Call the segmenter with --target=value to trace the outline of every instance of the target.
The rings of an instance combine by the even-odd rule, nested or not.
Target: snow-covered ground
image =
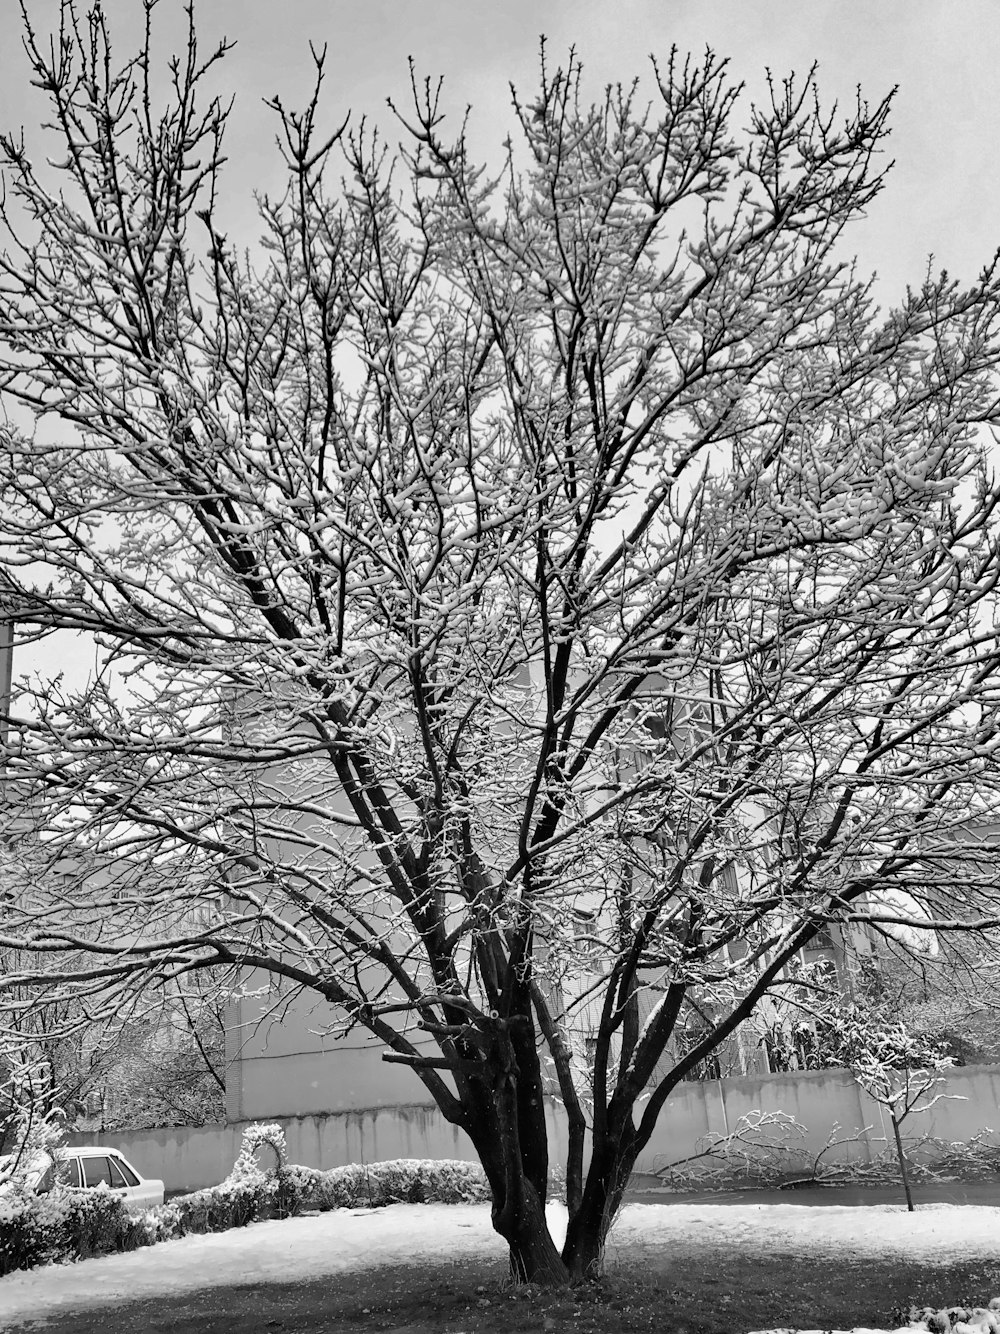
[[[492,1229],[487,1205],[399,1205],[377,1210],[334,1211],[313,1217],[263,1222],[220,1234],[192,1236],[137,1251],[0,1277],[0,1331],[4,1318],[43,1317],[58,1310],[86,1308],[231,1284],[308,1279],[381,1265],[504,1253],[502,1242]],[[938,1264],[978,1256],[1000,1259],[1000,1208],[982,1206],[922,1205],[911,1215],[901,1206],[843,1207],[839,1206],[638,1204],[625,1207],[609,1239],[609,1253],[636,1246],[669,1248],[675,1258],[687,1250],[773,1254],[776,1250],[813,1256],[898,1255]],[[552,1204],[548,1211],[552,1233],[559,1242],[565,1232],[566,1209]]]

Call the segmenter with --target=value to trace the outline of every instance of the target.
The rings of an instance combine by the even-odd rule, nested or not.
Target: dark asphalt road
[[[793,1189],[745,1189],[721,1191],[677,1192],[664,1189],[654,1177],[636,1177],[625,1194],[625,1203],[742,1205],[769,1204],[860,1206],[882,1204],[906,1204],[902,1186],[855,1186],[800,1187]],[[1000,1207],[1000,1177],[976,1182],[912,1184],[914,1204],[947,1203],[961,1205],[983,1205]]]

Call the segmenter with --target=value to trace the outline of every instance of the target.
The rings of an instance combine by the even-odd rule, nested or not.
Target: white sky
[[[205,55],[224,34],[238,43],[217,73],[218,92],[237,99],[226,143],[230,159],[223,187],[226,216],[247,221],[246,243],[256,236],[251,191],[281,186],[273,117],[260,100],[278,93],[288,106],[300,105],[312,81],[308,41],[329,46],[326,108],[331,129],[348,110],[366,114],[394,135],[386,95],[405,105],[410,54],[420,75],[446,75],[445,102],[457,123],[467,103],[473,104],[472,141],[481,156],[496,156],[511,124],[508,79],[530,94],[536,79],[539,35],[546,34],[553,64],[575,43],[595,96],[607,82],[647,76],[649,52],[665,60],[672,43],[699,54],[706,45],[731,58],[731,71],[759,96],[767,66],[778,78],[818,62],[823,101],[839,98],[848,110],[857,84],[873,104],[898,83],[890,151],[897,162],[886,190],[851,236],[863,271],[878,271],[883,301],[895,299],[907,281],[920,282],[929,255],[959,278],[971,279],[1000,243],[1000,176],[994,164],[1000,138],[1000,5],[994,0],[670,0],[507,0],[257,0],[201,0],[196,9]],[[3,42],[0,46],[0,130],[27,128],[30,141],[45,113],[44,97],[29,86],[27,61],[17,39],[14,0],[8,0]],[[141,0],[103,0],[122,58],[136,48],[142,13]],[[165,59],[183,34],[183,0],[161,0],[155,11],[157,44]],[[32,23],[43,34],[57,15],[59,0],[28,0]],[[26,647],[18,655],[17,671],[53,667],[52,646],[37,653]],[[62,666],[80,671],[80,645],[66,644]]]

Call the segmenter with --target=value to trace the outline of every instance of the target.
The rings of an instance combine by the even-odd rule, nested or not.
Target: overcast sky
[[[1000,236],[1000,175],[994,167],[1000,131],[1000,5],[994,0],[651,0],[493,0],[199,0],[196,11],[205,51],[224,34],[238,43],[217,76],[219,91],[237,95],[229,136],[228,206],[262,184],[276,185],[273,119],[260,100],[278,93],[291,106],[301,99],[310,79],[309,41],[329,45],[327,106],[331,127],[348,109],[390,126],[385,96],[405,97],[408,55],[422,74],[446,76],[446,102],[458,114],[471,102],[475,143],[482,153],[497,154],[510,122],[508,80],[530,90],[536,74],[539,35],[545,33],[553,62],[575,44],[596,93],[607,83],[646,74],[650,52],[665,58],[671,44],[699,53],[708,45],[731,60],[732,73],[759,94],[766,66],[779,76],[817,64],[823,98],[852,100],[857,84],[872,103],[898,84],[890,150],[897,166],[869,221],[855,227],[854,245],[865,268],[879,271],[883,298],[893,297],[907,280],[919,282],[929,253],[957,276],[971,277],[992,254]],[[0,48],[0,126],[38,125],[44,108],[40,95],[27,86],[26,60],[10,29]],[[124,56],[138,38],[141,0],[105,0],[105,8]],[[165,59],[182,28],[183,0],[158,0],[155,31]],[[57,11],[57,0],[27,0],[32,20],[42,32]]]
[[[508,82],[530,93],[536,80],[539,38],[544,32],[553,64],[575,45],[595,95],[609,82],[648,76],[650,52],[665,59],[672,45],[701,54],[706,45],[730,59],[733,76],[759,97],[767,67],[779,78],[818,63],[821,98],[852,104],[857,85],[872,104],[898,84],[889,150],[897,165],[868,219],[853,228],[853,246],[865,271],[878,271],[881,300],[895,300],[907,281],[919,283],[932,251],[936,266],[970,280],[1000,245],[1000,179],[995,160],[1000,134],[1000,4],[995,0],[685,0],[515,0],[199,0],[196,11],[204,54],[225,34],[238,45],[217,71],[216,88],[237,101],[226,142],[230,159],[224,186],[227,216],[245,200],[250,222],[253,189],[279,187],[273,117],[261,100],[278,94],[287,105],[301,104],[312,80],[309,42],[328,46],[327,111],[331,128],[350,110],[393,130],[384,99],[406,100],[408,55],[421,75],[445,75],[445,104],[459,117],[470,102],[474,146],[482,156],[497,155],[511,123]],[[15,0],[0,0],[9,23],[0,47],[0,129],[37,128],[45,113],[44,98],[30,86],[26,58],[16,37]],[[142,0],[105,0],[104,6],[122,58],[133,51],[141,30]],[[154,31],[164,63],[183,33],[183,0],[159,0]],[[46,32],[58,12],[58,0],[26,0],[38,33]],[[25,648],[18,666],[31,666],[33,653]]]

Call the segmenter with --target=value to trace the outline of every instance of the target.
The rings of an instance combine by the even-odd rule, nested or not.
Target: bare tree
[[[127,1005],[93,1005],[73,987],[49,996],[39,1005],[35,987],[17,981],[32,967],[32,959],[6,942],[0,945],[0,974],[7,977],[0,1001],[0,1153],[19,1135],[28,1108],[28,1125],[58,1113],[64,1125],[97,1115],[102,1127],[196,1124],[224,1119],[225,1001],[217,986],[198,974],[171,981],[161,978],[154,987],[129,997]],[[25,828],[15,786],[8,791],[7,833],[0,851],[0,879],[5,904],[57,899],[68,892],[83,901],[136,892],[139,868],[127,862],[77,856],[71,861],[60,856],[61,838],[44,845]],[[64,957],[63,966],[71,972],[87,959]]]
[[[930,275],[886,313],[843,252],[845,230],[879,195],[890,100],[824,112],[812,77],[779,83],[739,128],[740,93],[715,55],[654,63],[649,103],[631,86],[585,101],[578,60],[543,68],[531,101],[513,93],[512,137],[494,174],[472,160],[464,131],[446,132],[439,85],[412,76],[412,106],[396,114],[397,149],[366,126],[321,129],[320,82],[301,113],[272,102],[289,188],[259,201],[262,246],[244,255],[222,233],[224,104],[208,92],[226,45],[203,57],[193,28],[162,105],[155,99],[150,36],[132,63],[115,63],[101,6],[83,16],[66,0],[52,44],[24,24],[32,77],[50,106],[41,151],[14,134],[4,137],[6,242],[0,267],[0,375],[7,398],[62,428],[4,430],[1,593],[22,638],[73,630],[97,640],[104,664],[85,688],[25,683],[12,707],[5,766],[41,846],[139,859],[144,873],[128,892],[78,895],[45,882],[3,907],[2,942],[33,959],[0,985],[105,1008],[164,981],[205,972],[235,986],[247,973],[320,996],[413,1071],[482,1159],[516,1275],[557,1282],[597,1272],[628,1175],[675,1086],[788,982],[788,967],[827,922],[877,932],[918,919],[939,933],[983,931],[999,922],[996,888],[972,911],[953,863],[928,857],[975,808],[986,825],[997,811],[997,492],[988,457],[997,404],[998,283],[992,267],[968,288]],[[568,1117],[567,1238],[557,1249],[545,1225],[547,1067]],[[673,1039],[694,1011],[698,1038],[675,1057]]]
[[[914,1212],[914,1207],[901,1133],[902,1124],[910,1116],[928,1112],[939,1100],[964,1096],[947,1093],[943,1073],[955,1063],[943,1050],[909,1033],[906,1027],[877,1006],[852,1004],[838,1007],[827,1019],[828,1041],[838,1064],[850,1069],[857,1084],[889,1114],[899,1172],[909,1212]]]
[[[929,1047],[940,1047],[957,1065],[990,1064],[1000,1060],[1000,999],[996,987],[1000,939],[996,930],[978,933],[944,935],[936,953],[905,948],[893,940],[882,942],[872,965],[871,985],[866,990],[871,1000]],[[983,892],[979,884],[996,880],[996,857],[983,866],[970,867],[965,857],[959,859],[965,897],[972,908],[986,914],[995,892],[991,889]]]
[[[189,987],[197,1008],[175,988],[158,989],[153,1006],[130,1007],[130,1013],[116,1014],[80,1004],[71,990],[47,1004],[36,1004],[34,988],[8,986],[0,1004],[0,1151],[6,1152],[28,1105],[39,1118],[58,1111],[66,1124],[97,1118],[102,1128],[141,1128],[153,1126],[196,1125],[225,1119],[225,1032],[223,1006],[216,996],[200,996]],[[4,959],[5,972],[24,971],[24,959]]]
[[[185,991],[170,989],[161,1013],[130,1026],[116,1061],[109,1066],[99,1084],[101,1127],[114,1129],[201,1125],[225,1121],[225,1001],[217,995],[205,994],[211,983],[203,976],[193,988],[189,983]]]

